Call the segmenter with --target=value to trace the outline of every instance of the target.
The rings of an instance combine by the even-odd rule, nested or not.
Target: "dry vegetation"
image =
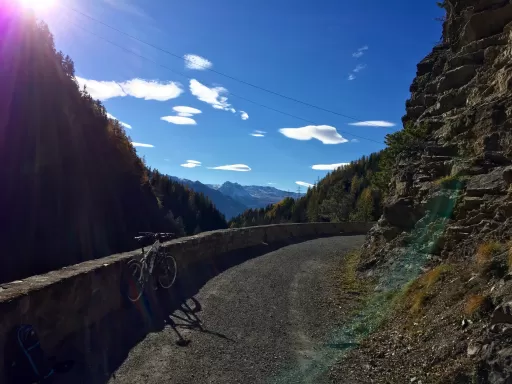
[[[464,308],[464,315],[471,318],[474,318],[487,313],[492,306],[492,302],[488,296],[479,294],[476,294],[469,296],[465,303]]]
[[[420,314],[431,297],[433,291],[434,285],[446,275],[453,268],[447,264],[441,264],[425,273],[418,278],[407,285],[401,300],[409,309],[412,314]],[[399,305],[400,298],[398,302]]]

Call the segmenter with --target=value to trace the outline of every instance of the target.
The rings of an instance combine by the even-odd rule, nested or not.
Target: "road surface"
[[[284,247],[229,269],[209,281],[194,298],[196,302],[190,305],[191,309],[199,307],[200,311],[194,314],[177,310],[171,316],[172,321],[162,331],[148,334],[142,341],[132,348],[123,364],[115,371],[108,383],[113,384],[138,383],[315,383],[328,382],[328,371],[332,365],[337,351],[329,346],[330,338],[336,327],[340,327],[341,308],[335,303],[338,287],[336,278],[339,273],[341,260],[346,252],[362,245],[365,236],[340,236],[309,241]]]

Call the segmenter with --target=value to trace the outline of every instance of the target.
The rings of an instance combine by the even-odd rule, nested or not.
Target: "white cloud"
[[[244,111],[240,110],[241,118],[243,120],[247,120],[249,119],[249,115]]]
[[[351,143],[357,143],[361,142],[357,139],[355,138],[349,141],[353,142]]]
[[[126,123],[119,120],[114,116],[109,113],[106,114],[108,118],[118,121],[122,126],[128,129],[132,129],[132,126]]]
[[[350,164],[348,163],[336,163],[334,164],[317,164],[312,166],[311,168],[314,170],[320,170],[324,171],[325,170],[334,170],[340,167],[345,166]]]
[[[359,58],[364,55],[365,52],[364,51],[368,50],[368,46],[365,45],[364,47],[358,48],[358,50],[352,54],[353,57],[358,58]]]
[[[216,87],[210,88],[202,84],[195,79],[191,79],[189,85],[191,93],[201,101],[210,104],[213,108],[227,111],[236,112],[227,101],[227,97],[222,96],[228,92],[226,88],[220,87]]]
[[[79,77],[75,77],[80,87],[86,86],[88,93],[94,98],[100,100],[105,100],[116,97],[130,96],[147,100],[166,101],[178,97],[183,91],[179,83],[171,82],[160,82],[153,80],[145,80],[136,78],[123,82],[90,80]]]
[[[270,182],[268,182],[267,185],[276,185],[276,183]]]
[[[161,83],[153,80],[149,81],[136,78],[120,84],[123,89],[127,94],[137,98],[142,98],[146,100],[150,100],[165,101],[176,98],[183,92],[179,84],[173,82]]]
[[[181,125],[195,125],[197,124],[195,120],[189,117],[177,116],[163,116],[165,117],[161,117],[161,120],[168,122],[172,124]]]
[[[184,106],[177,106],[173,107],[173,110],[181,116],[185,116],[181,114],[187,114],[187,116],[191,116],[195,114],[199,114],[203,112],[202,111],[198,109],[192,107]]]
[[[251,136],[258,137],[264,137],[266,133],[265,131],[257,130],[254,131],[254,132],[250,134]]]
[[[324,144],[338,144],[348,142],[348,140],[341,136],[337,131],[335,127],[330,126],[326,125],[322,125],[316,126],[311,125],[307,126],[298,128],[285,128],[279,129],[279,132],[289,138],[297,140],[307,140],[316,139],[320,141]]]
[[[296,181],[295,183],[300,186],[304,186],[305,187],[310,188],[314,187],[314,185],[306,182],[300,181]]]
[[[357,77],[355,75],[351,74],[348,76],[348,80],[351,81],[355,79]]]
[[[132,142],[131,144],[135,147],[140,147],[153,148],[154,146],[155,145],[149,144],[140,143],[136,142]]]
[[[353,72],[357,73],[361,71],[366,68],[367,65],[365,64],[361,64],[357,65],[355,69],[354,68]]]
[[[251,171],[251,168],[248,166],[244,164],[234,164],[232,165],[228,165],[213,167],[209,167],[208,169],[220,170],[235,171],[242,172],[246,172]]]
[[[118,83],[113,81],[102,81],[90,80],[79,77],[76,77],[76,80],[81,89],[85,86],[87,91],[93,98],[101,100],[105,100],[116,97],[123,97],[127,95]]]
[[[186,68],[196,70],[205,70],[211,68],[213,65],[213,63],[205,58],[197,55],[191,54],[186,54],[188,55],[184,55],[185,65]]]
[[[201,166],[201,162],[194,160],[187,160],[186,163],[179,165],[186,168],[192,168],[199,167]]]
[[[384,121],[360,121],[362,122],[350,123],[349,124],[349,125],[356,126],[366,126],[385,127],[392,127],[396,125],[395,123]]]
[[[192,113],[180,112],[176,114],[178,115],[176,116],[186,117],[190,117],[195,116]]]

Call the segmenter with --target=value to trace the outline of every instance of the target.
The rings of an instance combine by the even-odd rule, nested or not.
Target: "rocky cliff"
[[[424,137],[403,151],[396,162],[383,215],[370,233],[364,246],[360,270],[363,275],[377,280],[375,291],[395,294],[392,303],[395,320],[380,326],[379,331],[362,343],[362,347],[348,356],[342,369],[353,382],[451,382],[512,383],[512,317],[509,303],[512,298],[509,251],[512,234],[512,110],[512,0],[447,0],[442,4],[446,11],[442,41],[418,64],[403,122],[424,128]],[[360,368],[364,362],[365,380],[361,381]]]

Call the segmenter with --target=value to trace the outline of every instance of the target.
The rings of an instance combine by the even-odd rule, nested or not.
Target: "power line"
[[[69,24],[74,26],[84,31],[121,49],[138,57],[146,60],[165,69],[166,69],[175,74],[188,80],[191,80],[191,78],[171,68],[139,54],[112,41],[86,29],[83,27],[73,22],[66,20]],[[319,124],[311,120],[306,119],[296,115],[285,112],[280,110],[252,100],[236,94],[229,92],[229,95],[251,103],[260,107],[265,108],[270,110],[314,125],[319,125]],[[354,134],[348,131],[338,130],[339,132],[364,140],[370,141],[379,144],[384,144],[378,141]]]
[[[313,108],[339,116],[355,121],[361,121],[361,119],[338,112],[316,105],[303,101],[257,85],[205,66],[172,52],[136,37],[130,34],[108,24],[91,16],[72,7],[61,5],[61,6],[81,15],[128,37],[134,40],[177,58],[181,60],[184,60],[199,66],[204,69],[254,88],[282,98]],[[379,125],[368,122],[368,126],[381,126]]]

